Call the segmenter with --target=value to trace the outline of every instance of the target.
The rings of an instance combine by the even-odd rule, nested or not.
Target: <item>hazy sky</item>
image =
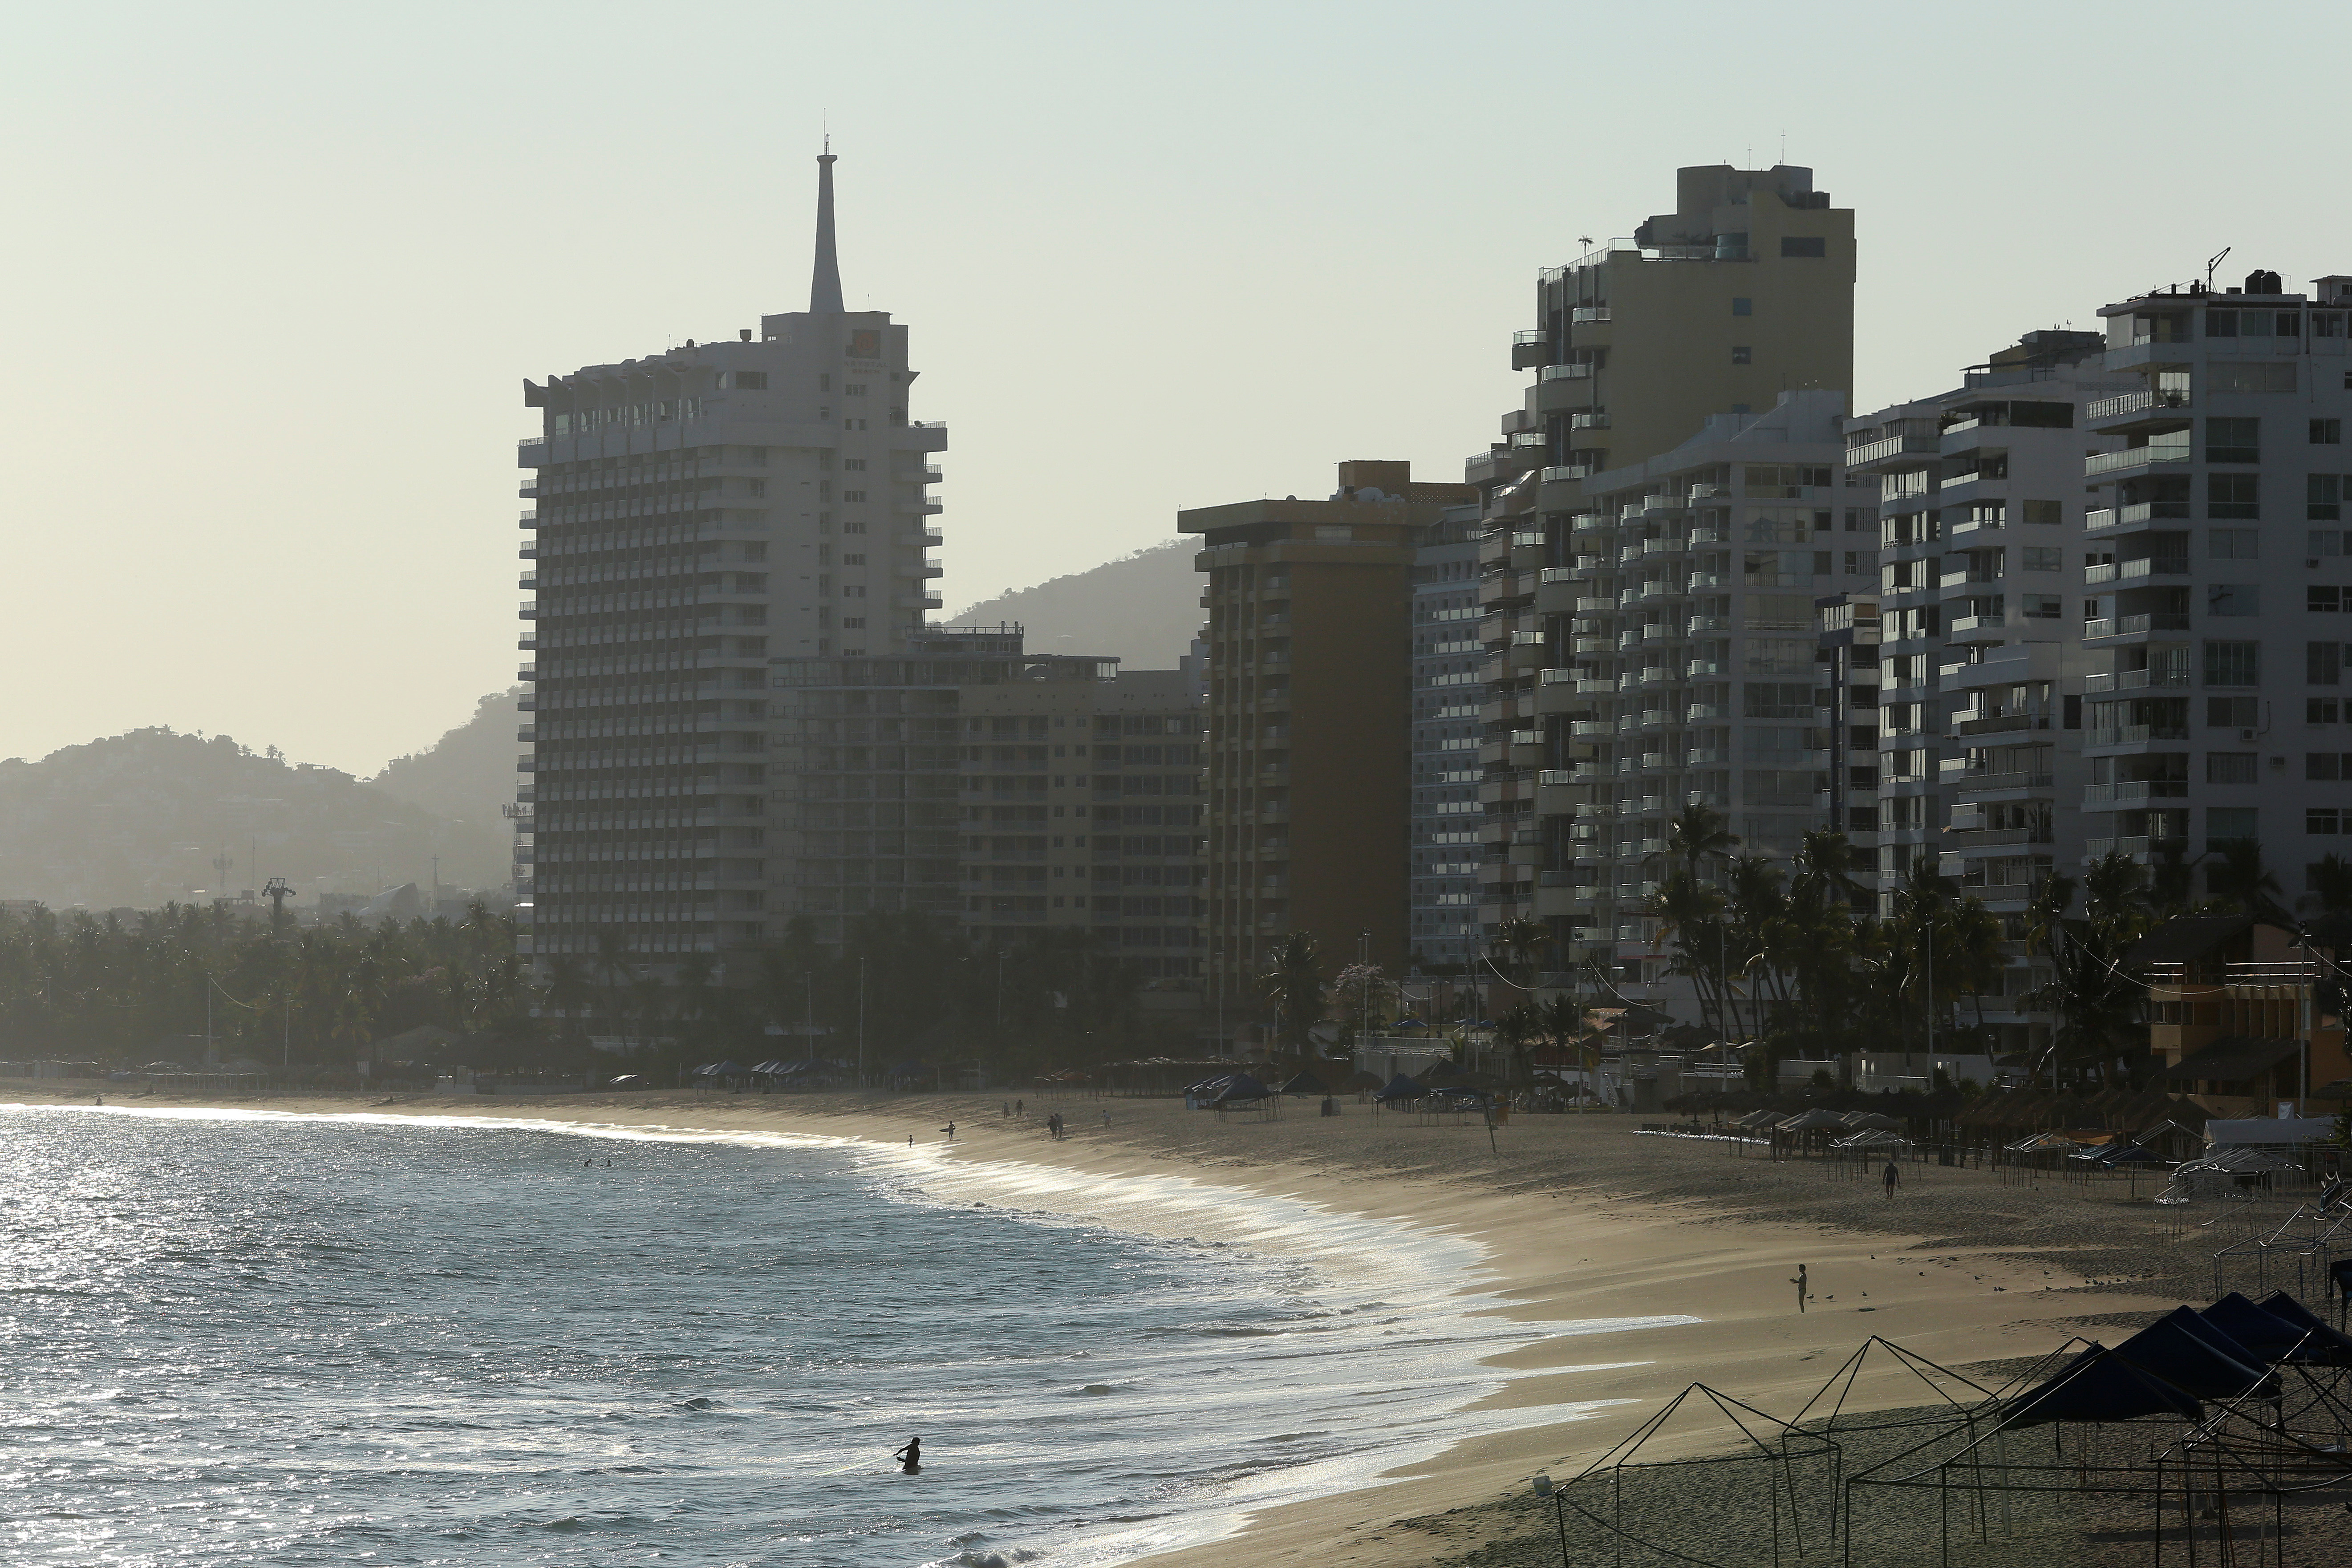
[[[2074,321],[2133,289],[2199,275],[2210,252],[2236,246],[2222,272],[2351,273],[2340,7],[2164,5],[1087,5],[231,4],[14,6],[0,74],[6,146],[0,309],[14,369],[5,392],[7,671],[0,755],[29,755],[142,724],[198,729],[361,772],[431,741],[514,674],[520,381],[713,337],[805,303],[815,146],[824,115],[836,135],[845,295],[911,324],[918,417],[944,419],[950,607],[1167,538],[1178,507],[1330,488],[1336,459],[1409,457],[1424,476],[1452,479],[1519,396],[1507,342],[1528,320],[1532,273],[1671,205],[1678,164],[1798,162],[1859,218],[1859,403],[1932,392],[2023,329]]]

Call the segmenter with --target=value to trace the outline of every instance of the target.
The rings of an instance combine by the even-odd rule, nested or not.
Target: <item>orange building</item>
[[[1256,982],[1293,931],[1311,931],[1324,952],[1327,979],[1368,946],[1370,959],[1397,974],[1406,962],[1409,884],[1411,581],[1414,547],[1448,506],[1475,499],[1468,485],[1412,483],[1407,462],[1341,462],[1337,493],[1328,500],[1263,500],[1180,512],[1180,530],[1203,536],[1196,563],[1206,578],[1208,791],[1207,978],[1229,1027],[1260,1014]]]
[[[2162,1062],[2160,1086],[2189,1095],[2218,1118],[2275,1116],[2285,1102],[2302,1110],[2314,1090],[2352,1076],[2342,1017],[2320,1012],[2315,991],[2324,969],[2319,957],[2298,946],[2294,932],[2243,916],[2189,916],[2173,920],[2133,946],[2126,962],[2148,976],[2147,1011],[2151,1053]]]

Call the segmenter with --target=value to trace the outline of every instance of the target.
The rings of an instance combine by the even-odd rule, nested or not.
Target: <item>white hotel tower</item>
[[[947,445],[942,426],[910,421],[907,330],[882,312],[845,310],[835,246],[830,151],[821,157],[814,269],[807,311],[761,316],[758,331],[525,384],[525,405],[542,412],[542,432],[520,443],[526,510],[523,680],[536,682],[520,767],[517,883],[534,908],[524,951],[539,957],[621,952],[656,965],[761,941],[768,932],[767,805],[773,788],[767,763],[767,677],[771,659],[899,653],[936,606],[931,455]]]

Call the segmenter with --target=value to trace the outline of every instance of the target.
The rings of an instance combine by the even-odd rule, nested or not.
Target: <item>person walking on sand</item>
[[[1885,1197],[1891,1201],[1901,1181],[1900,1172],[1895,1163],[1890,1158],[1885,1166],[1882,1177]]]
[[[1799,1273],[1790,1281],[1797,1287],[1798,1304],[1801,1314],[1805,1311],[1805,1304],[1809,1292],[1806,1265],[1800,1263]]]

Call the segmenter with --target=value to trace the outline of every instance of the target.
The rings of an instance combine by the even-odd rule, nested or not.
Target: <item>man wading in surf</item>
[[[908,1445],[893,1454],[892,1458],[902,1464],[902,1473],[910,1475],[919,1473],[920,1467],[919,1436],[910,1439]]]

